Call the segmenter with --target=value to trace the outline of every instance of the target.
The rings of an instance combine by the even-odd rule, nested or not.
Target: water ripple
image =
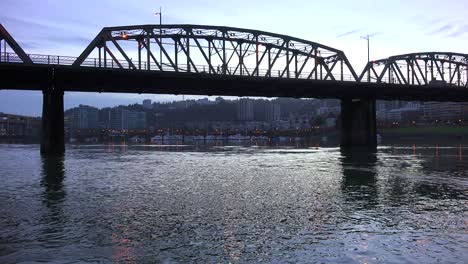
[[[380,147],[376,153],[342,152],[337,148],[281,148],[234,146],[154,146],[100,145],[70,146],[64,158],[40,158],[38,146],[0,145],[1,174],[0,205],[0,263],[38,262],[81,263],[120,262],[125,263],[155,262],[246,263],[309,263],[313,262],[366,263],[458,263],[467,258],[468,232],[468,160],[456,147],[443,149],[404,147]]]

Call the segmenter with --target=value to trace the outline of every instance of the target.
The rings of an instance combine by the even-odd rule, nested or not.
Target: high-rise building
[[[79,107],[73,109],[72,112],[73,112],[72,117],[72,128],[76,130],[77,129],[97,129],[98,127],[98,115],[99,111],[98,108],[93,107],[85,105],[79,105]]]
[[[146,127],[146,113],[144,112],[137,112],[129,111],[127,112],[128,124],[128,129],[145,129]]]
[[[151,109],[153,108],[152,101],[150,99],[147,99],[143,100],[143,107],[146,109]]]
[[[111,108],[106,107],[108,108],[103,108],[99,110],[99,119],[98,117],[99,126],[102,128],[108,129],[111,127],[110,124],[110,116]]]
[[[210,101],[209,98],[204,98],[196,100],[196,104],[203,105],[213,105],[217,103],[216,101]]]
[[[254,117],[253,100],[249,99],[239,99],[237,103],[237,119],[241,121],[250,121],[254,119]]]
[[[265,105],[265,117],[266,121],[279,121],[281,117],[281,108],[279,104],[269,103]]]
[[[118,107],[120,108],[115,108],[111,110],[110,115],[110,125],[111,129],[120,130],[142,129],[146,128],[146,112],[141,112],[131,111]]]
[[[128,110],[123,109],[119,107],[111,109],[110,114],[110,127],[111,129],[121,131],[119,130],[124,130],[128,129],[128,123],[127,114]]]
[[[467,114],[468,107],[468,103],[446,102],[424,102],[423,106],[424,118],[429,121],[429,120],[436,121],[436,120],[441,121],[454,121],[466,118]]]

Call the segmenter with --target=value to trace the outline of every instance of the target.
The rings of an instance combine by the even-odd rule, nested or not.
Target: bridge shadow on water
[[[343,175],[341,188],[346,202],[355,204],[359,209],[371,209],[377,206],[386,206],[395,207],[406,206],[417,207],[428,199],[432,201],[452,203],[461,199],[466,199],[466,194],[464,182],[468,176],[467,160],[462,157],[462,147],[456,148],[417,148],[413,146],[413,148],[393,148],[389,149],[383,148],[378,150],[363,148],[340,148]]]
[[[376,167],[377,159],[377,150],[373,148],[358,147],[360,148],[340,148],[342,168],[343,170],[342,190],[346,197],[346,202],[356,202],[361,204],[363,208],[374,207],[377,203],[378,190],[376,177],[377,175]]]
[[[69,218],[64,210],[64,204],[66,193],[64,186],[65,173],[64,156],[60,155],[61,156],[41,156],[42,170],[41,186],[44,188],[42,195],[41,200],[45,208],[39,220],[40,223],[43,223],[42,227],[37,234],[36,240],[42,243],[47,243],[48,248],[60,247],[65,239],[67,238],[67,232],[65,228],[69,219]]]
[[[64,201],[66,194],[63,183],[65,176],[64,156],[42,156],[41,160],[42,164],[42,173],[41,186],[45,188],[43,194],[44,202],[47,207],[51,207]]]

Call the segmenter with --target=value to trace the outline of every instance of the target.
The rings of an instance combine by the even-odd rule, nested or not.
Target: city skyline
[[[359,37],[370,34],[371,60],[399,54],[420,51],[449,51],[466,53],[466,49],[463,45],[468,39],[468,22],[462,13],[452,11],[455,6],[459,11],[468,8],[468,4],[457,1],[447,1],[442,6],[436,1],[415,1],[403,4],[398,1],[390,3],[367,1],[314,3],[306,1],[291,1],[286,7],[281,1],[255,2],[240,1],[235,7],[229,4],[212,1],[200,1],[195,7],[192,2],[180,1],[176,3],[168,1],[141,1],[138,6],[119,1],[111,1],[66,3],[54,0],[42,1],[40,5],[33,1],[15,1],[7,0],[0,3],[0,8],[5,11],[0,20],[27,52],[78,56],[103,26],[110,26],[132,24],[158,24],[160,19],[153,14],[162,6],[163,24],[206,24],[232,26],[262,30],[298,37],[343,50],[356,70],[361,71],[367,61],[367,43]],[[82,104],[100,107],[137,102],[147,98],[157,101],[181,100],[182,96],[165,95],[93,94],[66,92],[65,97],[65,107],[69,108]],[[40,92],[0,91],[0,111],[18,114],[41,115],[42,100]],[[201,98],[193,95],[185,98]]]

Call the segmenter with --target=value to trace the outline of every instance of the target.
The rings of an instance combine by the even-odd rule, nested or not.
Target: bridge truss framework
[[[59,56],[26,54],[0,24],[0,44],[8,45],[15,53],[0,50],[0,67],[2,71],[2,86],[26,90],[33,88],[43,90],[43,103],[41,152],[47,154],[61,154],[65,151],[63,105],[64,91],[83,91],[84,87],[94,92],[109,89],[113,92],[135,92],[152,89],[148,92],[207,94],[214,92],[221,95],[254,96],[330,97],[342,99],[342,125],[341,146],[376,146],[376,131],[375,98],[422,98],[426,100],[445,100],[468,101],[467,91],[468,75],[467,54],[437,52],[399,55],[368,63],[361,75],[357,76],[343,52],[320,44],[292,37],[259,31],[225,27],[186,25],[151,25],[104,28],[78,58]],[[364,78],[367,73],[367,83]]]
[[[121,68],[144,70],[151,70],[229,75],[274,77],[304,79],[325,80],[356,81],[358,77],[354,71],[345,55],[342,51],[316,43],[288,36],[260,31],[228,27],[189,25],[143,25],[105,28],[100,32],[73,64],[75,66],[83,66]],[[97,58],[92,58],[93,53]]]
[[[380,60],[369,62],[359,77],[359,81],[367,80],[368,81],[397,84],[414,85],[455,85],[461,87],[468,87],[468,54],[453,53],[447,52],[428,52],[426,53],[416,53],[399,55]]]

